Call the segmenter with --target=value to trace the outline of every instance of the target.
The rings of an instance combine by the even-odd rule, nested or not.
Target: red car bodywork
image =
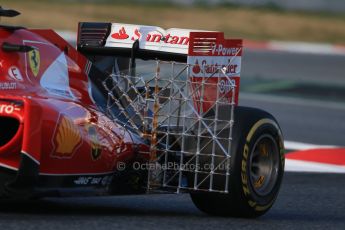
[[[273,116],[259,109],[238,106],[242,52],[242,39],[225,39],[222,32],[195,31],[186,29],[163,29],[159,27],[116,23],[80,22],[78,30],[77,51],[52,30],[29,30],[21,27],[0,25],[0,198],[35,198],[51,196],[143,194],[148,193],[175,193],[188,192],[196,206],[202,211],[214,215],[226,215],[248,217],[260,216],[270,209],[278,193],[284,170],[284,147],[280,128]],[[0,16],[13,17],[19,15],[18,11],[0,8]]]
[[[86,71],[88,60],[54,32],[50,30],[30,30],[8,27],[2,27],[0,31],[0,43],[3,47],[0,51],[0,118],[1,126],[0,137],[1,141],[0,150],[0,168],[8,174],[10,179],[5,181],[5,191],[20,187],[27,187],[31,188],[38,183],[45,187],[76,187],[80,186],[105,187],[109,185],[111,176],[114,172],[118,161],[125,162],[133,158],[140,143],[134,143],[131,133],[112,121],[99,110],[89,94],[90,85]],[[4,48],[5,44],[12,46],[24,46],[34,48],[30,51],[21,52]],[[2,191],[7,197],[12,195],[8,192]]]

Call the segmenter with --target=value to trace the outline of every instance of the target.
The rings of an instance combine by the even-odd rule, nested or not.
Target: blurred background
[[[10,23],[21,24],[29,27],[50,28],[61,30],[76,30],[78,21],[107,21],[158,25],[164,28],[176,27],[193,28],[224,31],[227,36],[259,40],[275,40],[337,43],[344,44],[345,32],[344,26],[345,16],[345,1],[341,0],[261,0],[256,1],[250,0],[192,0],[186,1],[178,0],[80,0],[1,0],[3,7],[14,8],[22,12],[22,16],[12,19],[5,19]]]
[[[227,37],[244,39],[245,50],[243,58],[241,85],[240,104],[266,109],[276,116],[282,127],[287,144],[288,149],[297,149],[296,145],[289,145],[295,142],[307,144],[341,146],[345,145],[345,0],[339,0],[229,0],[191,0],[187,1],[179,0],[121,0],[117,1],[111,0],[4,0],[0,2],[4,8],[14,8],[23,14],[15,18],[2,18],[1,23],[20,25],[32,28],[51,28],[57,31],[75,45],[77,25],[79,21],[118,22],[159,26],[165,28],[174,27],[224,31]]]

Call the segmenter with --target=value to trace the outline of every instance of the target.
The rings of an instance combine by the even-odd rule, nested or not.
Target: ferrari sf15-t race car
[[[242,39],[225,39],[223,33],[180,29],[165,30],[155,26],[132,25],[119,23],[91,23],[83,22],[79,24],[77,50],[53,31],[0,25],[0,198],[5,199],[33,199],[49,197],[168,193],[189,193],[196,206],[208,214],[247,217],[260,216],[270,209],[276,199],[281,183],[284,170],[284,149],[281,131],[274,117],[268,113],[259,109],[238,106],[242,52]],[[0,8],[0,16],[16,16],[18,12]]]

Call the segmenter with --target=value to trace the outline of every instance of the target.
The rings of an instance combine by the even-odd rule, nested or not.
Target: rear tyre
[[[242,217],[249,218],[261,216],[271,208],[279,192],[284,170],[284,152],[283,141],[280,128],[273,116],[264,111],[252,108],[240,107],[235,107],[235,123],[233,129],[233,140],[232,145],[228,194],[212,193],[191,193],[191,197],[195,205],[203,212],[214,215]]]

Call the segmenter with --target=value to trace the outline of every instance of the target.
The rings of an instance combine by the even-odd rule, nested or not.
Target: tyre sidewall
[[[284,147],[282,141],[282,135],[279,127],[273,117],[268,114],[261,113],[257,113],[256,119],[252,117],[252,122],[245,123],[243,122],[238,125],[234,134],[235,144],[232,152],[231,171],[231,175],[230,194],[238,194],[232,197],[238,197],[238,206],[244,212],[254,213],[252,215],[260,215],[266,212],[273,204],[278,194],[282,179],[284,170]],[[278,162],[279,164],[277,180],[273,188],[267,195],[261,196],[256,193],[250,181],[250,171],[249,160],[256,141],[263,135],[270,135],[276,142],[279,152],[279,158]]]

